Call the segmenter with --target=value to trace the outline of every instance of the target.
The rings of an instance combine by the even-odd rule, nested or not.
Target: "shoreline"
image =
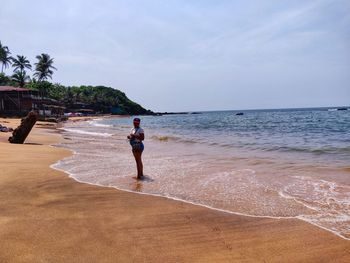
[[[207,205],[193,202],[182,199],[176,197],[166,196],[160,194],[156,194],[136,191],[120,188],[116,186],[108,186],[96,183],[92,183],[83,181],[77,179],[70,173],[62,169],[54,167],[60,160],[56,163],[50,165],[50,168],[61,172],[67,174],[68,177],[72,179],[78,183],[91,185],[92,186],[96,186],[104,188],[109,188],[128,193],[143,195],[156,197],[179,202],[182,202],[190,205],[197,206],[231,215],[238,216],[246,217],[257,218],[280,220],[299,220],[321,229],[325,231],[329,232],[338,237],[342,239],[350,241],[350,239],[343,236],[336,232],[303,219],[298,216],[294,217],[290,216],[291,217],[283,216],[285,217],[269,216],[263,216],[253,215],[237,212],[235,212],[228,210],[217,208]],[[69,149],[63,148],[72,152],[72,154],[76,154],[76,152]],[[51,146],[54,147],[56,146]]]
[[[287,261],[326,261],[338,258],[341,263],[350,259],[350,243],[331,233],[298,219],[279,220],[267,218],[256,218],[226,213],[180,201],[134,192],[129,192],[78,182],[67,173],[49,168],[58,161],[72,154],[70,150],[49,145],[64,139],[61,134],[35,127],[28,139],[29,143],[22,145],[13,145],[0,140],[1,147],[8,151],[2,154],[2,166],[10,172],[0,176],[0,187],[9,193],[2,192],[1,208],[4,212],[0,219],[0,232],[6,241],[0,244],[0,259],[13,262],[24,262],[23,257],[27,260],[65,262],[75,256],[80,260],[113,262],[117,259],[123,262],[137,261],[168,262],[224,262],[241,261],[250,262],[264,259],[270,262]],[[36,165],[30,163],[29,158],[43,160]],[[17,165],[22,160],[24,166]],[[37,191],[31,192],[31,187]]]
[[[189,200],[184,199],[175,195],[167,195],[162,193],[144,192],[136,190],[129,189],[117,184],[105,184],[97,182],[93,182],[88,180],[84,180],[84,178],[79,178],[79,173],[72,173],[66,170],[65,170],[64,166],[60,167],[60,162],[51,165],[51,168],[61,171],[65,173],[71,178],[77,182],[96,186],[115,189],[126,192],[152,196],[183,202],[187,204],[198,206],[217,211],[233,215],[249,217],[256,218],[264,218],[282,220],[290,219],[294,219],[302,221],[326,231],[331,233],[338,237],[345,240],[350,241],[350,237],[343,235],[343,233],[339,232],[335,229],[333,230],[329,227],[317,223],[319,222],[314,222],[306,217],[304,217],[304,214],[290,215],[262,215],[255,214],[248,211],[237,211],[235,210],[222,208],[208,204]],[[79,133],[93,134],[94,132],[88,131],[83,132],[69,129],[62,129],[65,130],[70,134]],[[73,152],[73,154],[77,154],[74,149],[70,149],[69,147],[65,148]],[[81,121],[88,121],[88,124],[90,119],[86,120],[82,119]],[[292,198],[284,197],[287,199],[294,199]],[[104,119],[102,116],[99,120]],[[74,162],[74,159],[70,160]],[[297,204],[299,202],[296,200]],[[119,118],[118,116],[115,118]]]

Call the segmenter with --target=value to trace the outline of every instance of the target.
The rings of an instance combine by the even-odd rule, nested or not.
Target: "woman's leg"
[[[142,156],[142,152],[143,151],[139,152],[139,162],[137,163],[138,167],[138,174],[140,178],[143,176],[143,169]]]
[[[133,154],[136,162],[137,168],[137,177],[138,179],[142,178],[143,174],[143,167],[141,155],[142,155],[142,151],[133,151]]]

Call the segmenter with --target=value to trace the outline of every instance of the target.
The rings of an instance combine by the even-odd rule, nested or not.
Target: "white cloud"
[[[283,104],[287,107],[300,100],[301,93],[291,90],[315,90],[328,95],[318,99],[320,103],[328,100],[330,105],[350,101],[344,94],[344,87],[348,87],[350,77],[345,72],[350,69],[350,3],[346,1],[262,1],[190,1],[171,0],[129,1],[65,0],[50,2],[39,0],[34,1],[14,0],[2,6],[0,13],[1,41],[10,47],[14,54],[24,54],[34,61],[35,55],[46,52],[53,56],[59,71],[54,74],[54,80],[66,84],[102,84],[121,88],[134,99],[155,110],[187,110],[219,108],[258,108],[270,103],[269,108]],[[267,102],[261,100],[261,94],[275,94],[274,99]],[[183,93],[196,95],[196,102],[184,98]],[[240,100],[229,102],[227,97],[241,96]],[[330,86],[340,91],[329,94],[328,90]],[[287,98],[283,97],[283,93],[291,93]]]

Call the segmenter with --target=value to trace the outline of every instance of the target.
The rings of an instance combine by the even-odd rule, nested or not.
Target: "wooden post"
[[[17,96],[18,104],[18,108],[20,116],[21,116],[21,103],[19,93],[19,91],[17,91]]]
[[[21,124],[13,131],[12,136],[8,139],[10,143],[12,143],[23,144],[26,138],[29,134],[32,128],[35,124],[38,118],[38,114],[34,111],[30,111],[27,116],[21,120]]]

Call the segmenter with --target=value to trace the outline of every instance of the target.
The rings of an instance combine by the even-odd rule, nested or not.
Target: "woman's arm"
[[[131,134],[132,137],[138,139],[142,141],[143,139],[144,141],[144,133],[141,133],[137,135],[133,134]]]
[[[139,133],[141,134],[136,135],[138,134],[131,134],[126,137],[129,139],[135,138],[140,140],[144,140],[144,133]]]

